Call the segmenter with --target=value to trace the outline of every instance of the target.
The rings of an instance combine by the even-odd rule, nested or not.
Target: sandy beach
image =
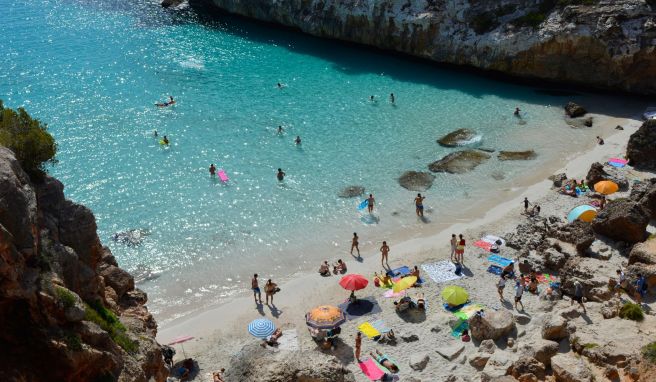
[[[456,375],[467,380],[477,380],[478,370],[463,360],[456,364],[435,353],[436,348],[464,344],[466,354],[476,351],[474,343],[464,343],[450,335],[448,328],[449,315],[442,307],[439,291],[446,285],[460,285],[469,292],[470,300],[483,305],[488,309],[509,309],[519,314],[508,301],[512,300],[512,288],[506,287],[506,302],[500,303],[495,285],[499,277],[487,272],[487,253],[469,244],[488,234],[502,237],[530,218],[523,214],[522,200],[526,197],[531,203],[541,205],[541,216],[553,215],[564,219],[570,210],[585,201],[556,193],[547,177],[557,173],[566,173],[569,178],[583,179],[593,162],[606,162],[610,157],[623,157],[628,138],[641,124],[639,120],[595,115],[595,125],[591,130],[591,145],[559,163],[537,169],[523,180],[528,186],[518,185],[478,203],[468,216],[462,216],[456,224],[431,223],[421,228],[421,235],[406,233],[398,237],[373,240],[377,247],[383,239],[391,242],[390,268],[427,264],[449,259],[449,240],[452,233],[465,235],[468,244],[464,257],[466,277],[438,285],[425,275],[423,287],[409,292],[411,296],[420,292],[425,295],[428,305],[425,316],[417,318],[400,315],[394,311],[393,299],[383,298],[384,290],[374,287],[372,281],[366,289],[357,292],[358,297],[373,297],[383,311],[351,320],[342,326],[341,342],[336,350],[325,353],[335,355],[344,368],[353,372],[357,381],[367,381],[354,359],[352,347],[358,324],[382,318],[403,339],[395,346],[380,345],[368,338],[363,338],[363,356],[379,347],[401,364],[401,381],[410,376],[426,381],[446,380],[449,375]],[[297,330],[300,351],[319,351],[306,329],[304,314],[312,307],[323,304],[339,305],[349,296],[337,283],[341,276],[321,277],[315,273],[296,275],[293,280],[281,286],[282,291],[275,295],[275,305],[256,305],[249,294],[191,317],[171,322],[159,329],[158,341],[163,344],[180,335],[190,335],[196,338],[184,344],[186,354],[196,359],[200,367],[197,380],[211,380],[211,372],[229,366],[229,359],[246,345],[258,341],[246,331],[247,323],[258,317],[268,317],[284,330]],[[380,253],[370,244],[362,253],[363,261],[357,261],[345,251],[343,257],[348,265],[348,273],[362,274],[371,280],[375,272],[381,272]],[[420,372],[408,367],[411,355],[430,353],[428,365]],[[538,316],[539,298],[530,294],[523,299],[525,316]],[[529,318],[527,325],[518,325],[518,337],[531,337],[539,320]],[[622,266],[626,259],[616,255],[609,260],[609,270]],[[650,176],[626,167],[628,179],[642,179]],[[589,320],[596,322],[602,319],[598,309],[589,305]],[[571,301],[567,298],[556,303],[554,310],[569,308]],[[605,136],[605,145],[596,145],[594,135]],[[502,256],[513,258],[515,251],[503,249]],[[610,198],[623,197],[628,193],[617,193]],[[655,318],[648,316],[647,320],[653,324]],[[581,315],[571,321],[583,320]],[[615,126],[622,126],[624,130],[616,130]],[[651,332],[656,331],[656,326],[651,325]],[[254,263],[253,272],[259,271]],[[246,292],[250,285],[243,285]],[[266,280],[260,280],[261,287]],[[560,349],[564,353],[570,349]]]

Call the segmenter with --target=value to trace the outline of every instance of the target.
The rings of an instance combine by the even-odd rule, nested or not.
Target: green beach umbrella
[[[450,305],[457,306],[466,303],[468,299],[468,295],[467,291],[460,287],[456,286],[448,286],[442,290],[441,295],[444,301]]]

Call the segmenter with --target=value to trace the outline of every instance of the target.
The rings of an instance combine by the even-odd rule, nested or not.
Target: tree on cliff
[[[43,164],[47,162],[54,162],[54,158],[57,150],[57,146],[54,139],[47,130],[47,125],[42,123],[37,119],[33,119],[22,107],[15,110],[9,108],[5,108],[1,99],[0,102],[0,145],[4,145],[13,151],[24,170],[32,176],[37,176],[43,172]]]

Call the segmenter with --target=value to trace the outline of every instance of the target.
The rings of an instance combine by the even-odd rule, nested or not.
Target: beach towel
[[[378,358],[376,358],[376,363],[379,368],[384,372],[391,375],[393,373],[379,362],[379,360],[385,358],[391,362],[398,367],[400,372],[400,370],[399,363],[397,362],[386,354],[381,355],[383,356],[378,356]]]
[[[444,260],[439,262],[423,264],[420,266],[423,270],[434,282],[439,283],[447,282],[453,280],[458,279],[463,277],[462,273],[460,276],[455,274],[456,266],[452,262]]]
[[[381,379],[385,373],[384,371],[379,368],[379,364],[371,359],[369,358],[363,362],[359,362],[359,366],[363,373],[372,381],[377,381]]]
[[[299,351],[300,349],[298,338],[298,334],[296,329],[290,329],[288,330],[283,330],[282,335],[278,340],[279,346],[278,344],[278,349],[292,351]]]
[[[381,319],[374,321],[371,324],[372,326],[382,334],[384,334],[390,332],[391,329],[390,329],[386,326],[384,321]]]
[[[349,320],[363,316],[378,313],[383,311],[373,296],[362,298],[358,298],[356,302],[354,303],[345,302],[337,306],[344,311],[348,320]]]
[[[464,320],[460,320],[457,326],[451,331],[451,335],[456,338],[460,338],[464,330],[468,330],[468,322]]]
[[[506,244],[505,240],[497,236],[493,235],[486,235],[486,236],[481,239],[481,240],[491,244],[495,244],[498,241],[500,241],[502,246]]]
[[[370,323],[367,321],[358,326],[358,329],[366,336],[371,339],[372,338],[380,336],[382,333],[378,330]]]
[[[482,249],[488,252],[490,252],[491,248],[493,244],[483,240],[478,240],[480,241],[476,241],[473,245]]]
[[[392,270],[388,270],[386,273],[391,277],[403,276],[410,275],[411,271],[409,267],[407,266],[402,266]]]
[[[444,309],[450,312],[455,312],[461,309],[462,307],[466,305],[466,303],[464,304],[459,305],[455,306],[452,306],[447,303],[444,303],[443,306]]]
[[[487,270],[487,272],[497,275],[501,275],[503,271],[504,270],[500,267],[496,265],[490,265]]]
[[[485,309],[485,306],[481,304],[475,303],[471,303],[464,306],[457,311],[453,312],[455,316],[456,316],[462,320],[468,320],[473,316],[480,310]]]
[[[511,260],[495,254],[492,255],[490,255],[487,259],[488,261],[496,263],[502,266],[503,267],[505,267],[514,261]]]
[[[405,296],[406,292],[405,290],[399,292],[395,292],[392,290],[387,290],[383,295],[383,297],[388,298],[395,298],[403,296]]]

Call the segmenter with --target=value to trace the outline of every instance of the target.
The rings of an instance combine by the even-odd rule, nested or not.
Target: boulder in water
[[[429,170],[433,172],[444,172],[458,174],[467,172],[472,170],[482,163],[489,159],[491,155],[475,150],[462,150],[464,151],[459,151],[449,154],[441,159],[428,165]]]
[[[500,151],[498,155],[498,159],[503,161],[510,160],[531,160],[536,159],[537,155],[534,150],[530,150],[526,151]]]
[[[112,237],[112,240],[118,243],[124,244],[128,246],[138,246],[142,243],[146,236],[150,235],[149,231],[145,229],[128,229],[130,230],[115,233]]]
[[[476,132],[469,129],[462,128],[454,131],[444,136],[436,141],[441,145],[447,147],[455,147],[467,144],[476,136]]]
[[[649,170],[656,170],[656,150],[654,149],[656,146],[656,119],[653,119],[645,121],[638,130],[630,136],[627,147],[627,151],[626,155],[630,165],[640,169]]]
[[[339,193],[339,197],[344,198],[351,198],[363,195],[365,191],[365,189],[363,186],[359,186],[355,185],[356,186],[349,186],[345,188]]]
[[[573,102],[569,102],[564,108],[567,115],[571,118],[575,118],[580,117],[586,114],[587,110],[581,106]]]
[[[414,191],[425,191],[429,189],[432,185],[435,176],[428,172],[406,171],[399,177],[398,181],[401,186],[409,190]]]

